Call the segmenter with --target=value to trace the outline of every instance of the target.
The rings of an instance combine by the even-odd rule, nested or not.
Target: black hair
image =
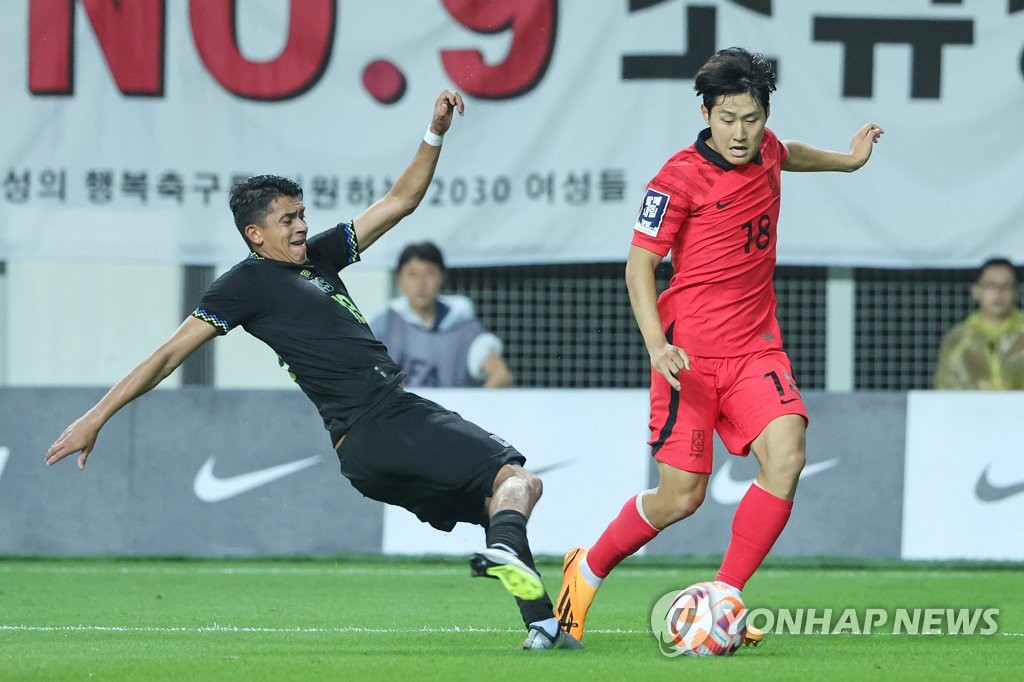
[[[700,68],[695,77],[694,88],[698,95],[702,97],[704,106],[710,111],[718,98],[724,95],[748,94],[760,103],[767,115],[769,111],[770,93],[776,90],[776,76],[773,64],[760,53],[752,53],[740,47],[730,47],[716,52]]]
[[[245,228],[250,224],[263,225],[273,200],[280,197],[289,197],[302,198],[303,190],[299,184],[289,179],[274,175],[256,175],[236,184],[231,188],[229,196],[229,205],[233,215],[236,227],[250,248],[251,244],[245,234]]]
[[[435,264],[440,268],[443,273],[446,269],[441,251],[435,244],[429,241],[419,243],[408,244],[402,251],[399,257],[396,268],[396,272],[402,268],[408,261],[414,258]]]
[[[993,257],[988,259],[978,268],[974,281],[976,283],[980,281],[986,270],[992,267],[1005,267],[1010,269],[1014,276],[1015,281],[1018,277],[1017,267],[1008,259],[1004,257]]]

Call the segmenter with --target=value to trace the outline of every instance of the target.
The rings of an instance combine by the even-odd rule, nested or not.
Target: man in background
[[[475,315],[473,303],[467,296],[441,294],[446,272],[442,252],[430,241],[407,245],[400,254],[395,273],[396,282],[401,294],[369,322],[374,335],[385,344],[389,353],[406,374],[405,383],[408,387],[473,387],[496,388],[512,384],[512,375],[503,356],[503,343],[497,336],[485,330]]]
[[[1024,314],[1019,307],[1019,290],[1016,268],[1007,258],[996,257],[988,260],[981,266],[971,287],[971,294],[978,306],[977,310],[948,332],[941,343],[934,384],[936,389],[957,390],[1024,390]]]

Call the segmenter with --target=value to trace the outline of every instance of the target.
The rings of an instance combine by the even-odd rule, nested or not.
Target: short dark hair
[[[299,184],[287,178],[274,175],[256,175],[236,184],[230,189],[229,203],[236,227],[248,246],[252,246],[244,232],[249,224],[263,225],[273,200],[280,197],[291,197],[302,198],[303,190]]]
[[[752,53],[740,47],[730,47],[716,52],[700,68],[695,77],[694,88],[698,95],[703,97],[703,104],[710,111],[720,95],[749,94],[761,104],[766,114],[769,110],[770,93],[776,90],[776,74],[773,64],[760,53]]]
[[[1017,267],[1008,259],[1004,257],[993,257],[988,259],[980,266],[976,272],[974,280],[975,283],[979,282],[986,271],[991,267],[1005,267],[1010,269],[1016,281],[1018,276]]]
[[[435,244],[429,241],[419,243],[408,244],[402,251],[399,257],[396,268],[396,272],[402,268],[408,261],[414,258],[435,264],[440,268],[443,273],[446,269],[441,251]]]

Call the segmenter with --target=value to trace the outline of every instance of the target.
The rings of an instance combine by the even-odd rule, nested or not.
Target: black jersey
[[[334,442],[343,434],[370,408],[400,386],[403,374],[387,353],[385,346],[374,337],[365,318],[352,301],[338,274],[341,269],[359,260],[358,246],[353,224],[342,223],[313,237],[307,241],[307,261],[301,265],[266,259],[254,253],[217,279],[206,292],[192,315],[211,324],[223,335],[238,325],[273,348],[282,365],[317,407]]]

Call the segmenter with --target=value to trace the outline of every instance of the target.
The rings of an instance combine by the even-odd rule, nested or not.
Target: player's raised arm
[[[414,211],[425,195],[435,171],[441,148],[442,136],[449,130],[456,110],[461,116],[464,111],[464,103],[460,93],[445,89],[435,101],[432,120],[412,161],[385,196],[378,200],[355,218],[354,225],[360,250],[363,251],[406,216]]]
[[[867,123],[855,134],[848,153],[823,150],[799,141],[793,140],[784,141],[788,154],[781,170],[801,172],[828,171],[852,172],[863,166],[871,156],[873,146],[884,132],[876,123]]]
[[[51,465],[74,453],[79,452],[78,468],[83,470],[101,428],[119,409],[156,386],[169,375],[194,351],[217,334],[216,330],[212,325],[193,317],[188,317],[170,338],[127,374],[95,405],[81,417],[67,427],[47,451],[44,458],[47,465]]]

